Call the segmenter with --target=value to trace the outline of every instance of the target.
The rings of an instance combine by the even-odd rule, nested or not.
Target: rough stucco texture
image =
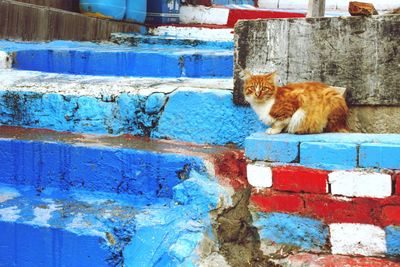
[[[400,54],[398,50],[398,45],[400,41],[400,15],[385,15],[384,16],[293,19],[242,21],[236,24],[235,31],[235,103],[244,103],[242,92],[243,81],[240,75],[244,69],[254,73],[263,73],[276,70],[282,83],[309,81],[319,81],[348,89],[347,101],[352,105],[400,105],[400,99]]]

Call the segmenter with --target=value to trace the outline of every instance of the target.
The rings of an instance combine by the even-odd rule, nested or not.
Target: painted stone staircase
[[[5,126],[0,127],[0,230],[5,238],[0,239],[0,265],[15,266],[207,266],[209,253],[220,252],[213,214],[217,208],[231,206],[233,192],[253,187],[250,202],[253,224],[258,230],[254,237],[261,243],[260,249],[277,263],[290,266],[291,261],[306,262],[301,256],[310,258],[310,254],[296,254],[297,258],[275,259],[288,246],[295,246],[297,251],[330,254],[327,237],[329,221],[321,217],[313,217],[303,209],[306,198],[320,197],[332,201],[332,210],[340,210],[345,203],[360,207],[360,212],[368,212],[369,202],[376,209],[385,208],[386,223],[379,224],[378,237],[387,237],[385,247],[378,251],[374,248],[364,255],[398,257],[398,241],[397,192],[380,200],[370,197],[339,202],[333,194],[326,175],[341,166],[352,169],[359,167],[360,143],[379,143],[376,152],[368,152],[398,164],[398,136],[392,135],[379,142],[379,136],[362,136],[342,142],[343,135],[290,137],[286,135],[268,137],[261,133],[249,136],[265,129],[251,109],[234,105],[232,99],[232,70],[233,52],[229,38],[216,41],[186,37],[175,38],[183,32],[177,29],[175,37],[161,36],[113,35],[113,43],[102,44],[69,42],[31,43],[0,42],[2,57],[0,75],[0,124]],[[283,182],[282,189],[277,186],[275,171],[283,164],[283,172],[294,170],[296,179],[306,178],[294,184],[297,189],[284,188],[292,182]],[[248,182],[242,151],[216,145],[245,146],[248,159],[257,163],[248,165]],[[360,260],[364,264],[373,262],[377,266],[396,266],[392,261],[368,257]],[[398,184],[397,165],[375,167],[390,169],[390,179]],[[362,213],[356,223],[369,224],[374,217]],[[277,243],[278,248],[270,255],[266,248],[274,248]],[[342,257],[345,264],[354,258]],[[288,229],[282,227],[281,222],[287,222]],[[244,220],[235,218],[233,225]],[[385,187],[389,179],[384,175]],[[229,264],[223,260],[221,266]],[[384,156],[390,152],[392,157]]]
[[[247,167],[248,182],[254,187],[251,196],[251,207],[254,223],[258,230],[264,247],[269,247],[271,255],[288,246],[293,250],[339,255],[385,257],[398,260],[400,255],[400,201],[399,194],[400,178],[399,174],[400,164],[400,134],[362,134],[352,133],[346,134],[292,135],[284,134],[269,136],[264,133],[254,133],[246,139],[246,156],[250,161]],[[285,260],[294,262],[310,260],[309,256],[299,255]],[[365,266],[364,264],[380,265],[364,259],[364,263],[353,261],[354,266]],[[322,266],[335,263],[335,257],[320,262]],[[385,266],[398,266],[398,264],[387,262]]]

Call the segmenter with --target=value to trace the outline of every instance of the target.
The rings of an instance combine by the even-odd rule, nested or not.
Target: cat
[[[261,121],[270,126],[265,133],[270,134],[279,134],[284,130],[290,133],[299,134],[309,134],[327,132],[348,132],[347,122],[348,108],[344,97],[334,88],[322,83],[316,82],[290,83],[285,86],[279,87],[276,83],[276,72],[260,75],[253,75],[246,72],[244,79],[244,85],[243,92],[246,100],[251,106],[259,117]]]

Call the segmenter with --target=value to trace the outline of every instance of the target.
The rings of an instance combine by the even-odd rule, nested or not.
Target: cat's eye
[[[247,93],[253,93],[255,91],[255,87],[251,86],[246,88]]]

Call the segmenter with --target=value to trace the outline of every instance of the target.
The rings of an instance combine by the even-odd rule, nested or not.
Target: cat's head
[[[270,99],[275,95],[276,89],[276,73],[274,72],[266,74],[255,75],[245,72],[244,77],[244,86],[243,91],[245,98],[248,102],[264,102]]]

